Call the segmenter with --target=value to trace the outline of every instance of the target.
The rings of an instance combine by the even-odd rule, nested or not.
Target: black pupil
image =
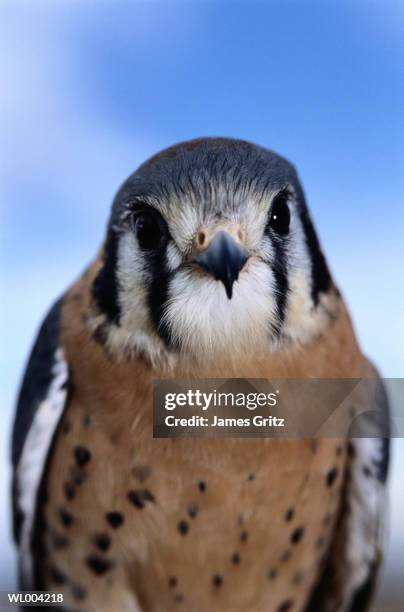
[[[134,227],[140,248],[147,250],[152,250],[156,248],[161,244],[162,236],[162,228],[156,217],[152,213],[146,212],[136,213],[134,220]]]
[[[289,231],[290,219],[290,212],[287,200],[288,200],[287,195],[281,194],[275,198],[272,206],[271,215],[269,224],[272,229],[277,233],[282,235],[286,235]]]

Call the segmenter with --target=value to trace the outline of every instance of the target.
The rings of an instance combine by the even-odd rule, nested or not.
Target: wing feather
[[[354,425],[349,443],[350,452],[344,494],[332,544],[321,576],[314,590],[305,612],[364,612],[368,609],[376,582],[380,564],[383,539],[383,528],[386,503],[386,483],[389,460],[389,413],[387,397],[382,381],[378,379],[375,390],[370,384],[371,393],[368,406]],[[374,437],[360,437],[362,434]]]
[[[21,580],[25,589],[33,586],[33,575],[32,544],[36,512],[37,497],[48,455],[56,429],[65,408],[69,378],[68,368],[59,340],[61,305],[60,299],[50,311],[41,328],[31,354],[20,391],[14,425],[12,445],[13,479],[13,510],[15,538],[19,546]]]

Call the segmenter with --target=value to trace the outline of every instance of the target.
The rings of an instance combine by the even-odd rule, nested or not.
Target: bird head
[[[100,268],[93,285],[94,326],[102,331],[105,344],[114,352],[141,354],[153,362],[165,357],[211,363],[216,359],[278,351],[290,343],[308,341],[318,330],[325,313],[324,297],[331,287],[331,279],[308,212],[299,180],[293,166],[283,158],[264,148],[242,141],[208,138],[178,144],[152,157],[124,182],[114,200]]]

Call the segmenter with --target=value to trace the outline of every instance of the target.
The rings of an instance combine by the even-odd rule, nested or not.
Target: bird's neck
[[[183,379],[218,378],[308,378],[360,377],[367,375],[368,365],[361,355],[349,317],[342,299],[338,297],[335,306],[335,315],[329,321],[327,326],[308,344],[289,347],[259,355],[245,355],[237,360],[223,359],[212,362],[194,363],[184,358],[175,357],[169,365],[153,365],[141,355],[130,355],[119,358],[110,354],[107,348],[92,331],[88,323],[91,307],[91,287],[94,271],[90,268],[68,292],[64,301],[62,340],[74,384],[78,391],[91,394],[96,404],[113,403],[122,400],[125,404],[132,397],[144,397],[146,406],[151,393],[153,380],[163,378]],[[90,388],[88,381],[96,381]]]

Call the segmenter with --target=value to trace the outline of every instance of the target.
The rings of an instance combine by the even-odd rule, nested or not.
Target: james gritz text
[[[285,427],[285,419],[272,416],[264,417],[261,415],[257,415],[252,418],[221,418],[214,415],[212,420],[207,417],[193,415],[188,418],[178,418],[173,415],[167,415],[164,420],[166,426],[169,427],[248,427],[252,426],[259,427]]]

